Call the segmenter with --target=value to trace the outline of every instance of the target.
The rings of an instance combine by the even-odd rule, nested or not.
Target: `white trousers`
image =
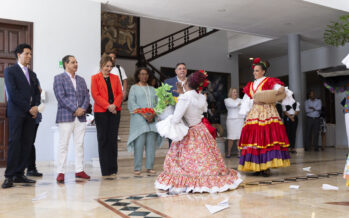
[[[345,113],[345,123],[347,136],[348,142],[348,148],[349,146],[349,113]]]
[[[73,134],[73,140],[75,148],[75,173],[83,171],[84,149],[84,138],[86,127],[86,122],[81,122],[76,118],[74,122],[66,122],[58,124],[59,130],[59,137],[58,160],[58,173],[65,173],[66,169],[66,166],[68,150],[71,134]]]

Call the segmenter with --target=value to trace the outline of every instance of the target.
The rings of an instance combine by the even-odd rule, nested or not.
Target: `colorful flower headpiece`
[[[263,64],[265,68],[267,68],[267,64],[264,62],[260,60],[262,59],[258,58],[255,58],[253,61],[252,65],[252,69],[254,69],[254,67],[258,64]]]
[[[205,79],[204,80],[204,81],[199,84],[199,86],[196,91],[199,93],[200,92],[210,84],[210,82],[207,78],[208,75],[206,71],[202,70],[197,71],[203,74]]]

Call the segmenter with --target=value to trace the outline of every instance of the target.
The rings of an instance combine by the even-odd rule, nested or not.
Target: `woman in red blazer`
[[[110,74],[113,64],[111,57],[103,55],[100,61],[100,72],[92,76],[91,81],[91,91],[94,101],[94,105],[93,109],[94,113],[97,132],[99,159],[101,168],[102,176],[115,176],[118,170],[117,161],[117,154],[118,120],[120,120],[120,114],[122,99],[123,98],[120,80],[117,75]]]

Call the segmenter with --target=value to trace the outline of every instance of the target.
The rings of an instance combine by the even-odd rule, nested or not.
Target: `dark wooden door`
[[[16,21],[3,19],[0,19],[0,167],[6,166],[7,155],[8,147],[8,122],[6,118],[6,108],[7,104],[6,99],[4,79],[4,69],[16,63],[16,59],[13,52],[17,45],[22,43],[26,43],[32,45],[33,39],[33,24],[29,22]]]

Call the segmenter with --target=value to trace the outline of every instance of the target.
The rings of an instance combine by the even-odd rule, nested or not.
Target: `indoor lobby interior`
[[[203,217],[252,218],[338,218],[349,218],[349,127],[349,83],[345,84],[347,88],[346,92],[333,93],[323,84],[326,79],[320,76],[341,69],[349,82],[349,0],[143,0],[0,0],[0,183],[4,184],[9,178],[5,176],[9,147],[9,118],[6,114],[9,100],[5,80],[5,70],[16,64],[18,57],[13,54],[16,47],[24,42],[32,47],[32,58],[28,66],[36,75],[45,94],[41,96],[42,120],[37,126],[34,161],[38,172],[44,175],[36,177],[30,176],[36,183],[16,183],[0,188],[0,218],[69,218],[150,217],[199,218]],[[188,74],[204,69],[211,84],[205,91],[208,108],[216,112],[217,121],[215,127],[218,133],[213,153],[221,155],[227,167],[240,173],[242,182],[236,189],[217,193],[186,193],[176,194],[156,189],[154,184],[164,169],[165,158],[169,150],[166,136],[162,146],[156,149],[153,173],[147,171],[145,157],[139,176],[135,166],[135,153],[128,149],[130,135],[135,131],[131,127],[131,119],[137,112],[129,110],[129,97],[121,95],[124,101],[119,108],[121,116],[118,128],[117,156],[116,161],[118,166],[117,175],[102,176],[99,157],[97,129],[91,109],[80,159],[84,161],[83,170],[92,178],[79,180],[74,173],[74,146],[71,138],[68,151],[61,152],[59,126],[56,121],[59,102],[53,87],[56,75],[66,72],[63,56],[73,55],[78,63],[76,74],[85,80],[91,105],[95,104],[92,92],[92,76],[101,72],[100,59],[107,53],[113,53],[116,58],[112,64],[123,68],[127,79],[126,93],[139,82],[135,73],[139,66],[148,67],[152,81],[144,82],[149,89],[145,94],[147,102],[150,86],[160,86],[166,79],[177,77],[175,70],[178,64],[186,67]],[[290,167],[271,168],[269,177],[250,172],[239,171],[240,164],[235,143],[232,154],[228,154],[228,110],[225,103],[234,87],[238,97],[244,99],[243,88],[257,80],[253,69],[256,59],[264,61],[266,76],[278,79],[294,94],[293,99],[300,103],[294,148],[290,149]],[[322,134],[318,130],[321,149],[315,149],[307,143],[307,117],[305,103],[311,90],[322,103]],[[57,163],[67,154],[67,166],[64,183],[58,180],[59,172]],[[274,145],[280,150],[286,131],[270,133],[278,138],[265,146]],[[280,127],[284,122],[275,115],[272,120]],[[348,65],[341,62],[346,56]],[[279,115],[286,117],[286,113],[281,111]],[[274,109],[275,101],[268,106]],[[292,107],[297,109],[297,103],[293,102]],[[282,148],[284,153],[288,155],[287,148]],[[274,158],[268,162],[282,159]],[[347,162],[347,171],[343,170]],[[76,116],[75,112],[67,115]]]

